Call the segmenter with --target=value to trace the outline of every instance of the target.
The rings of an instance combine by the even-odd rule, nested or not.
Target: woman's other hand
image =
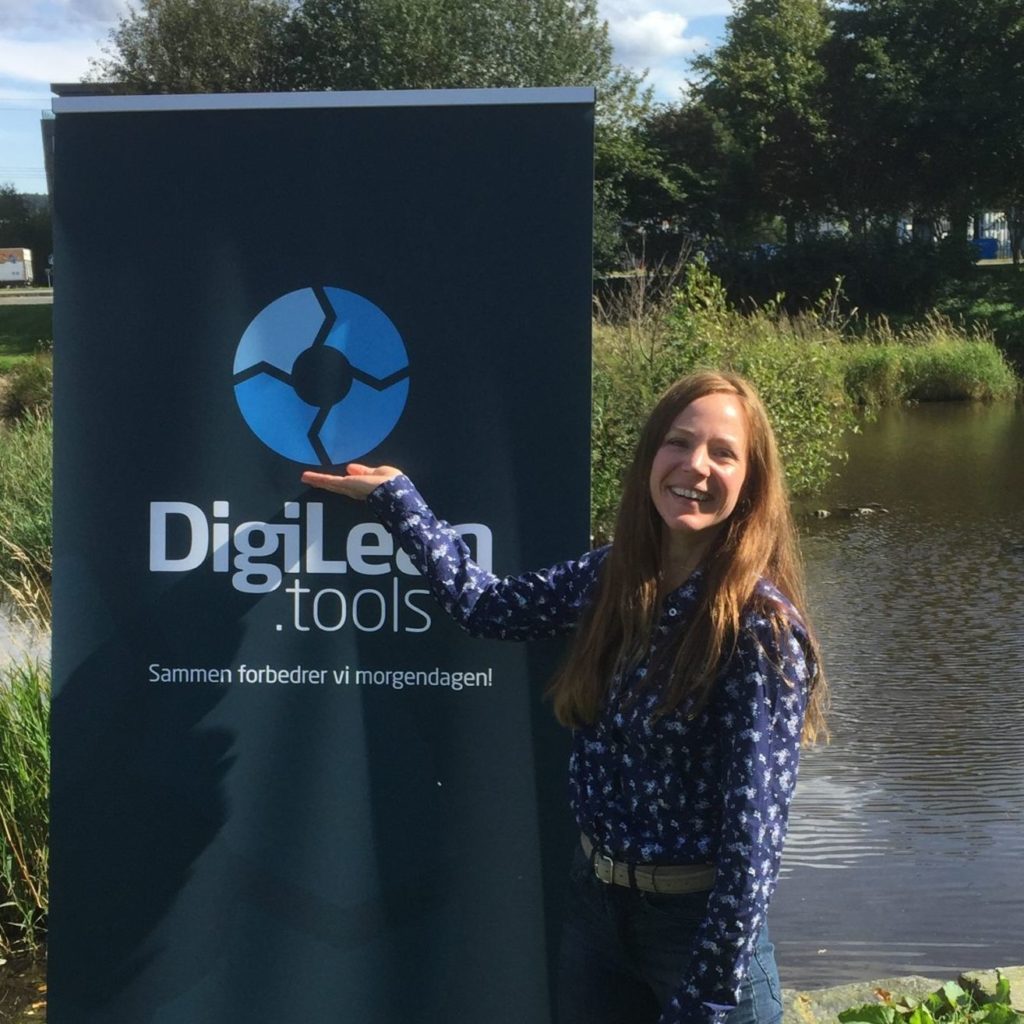
[[[328,474],[309,471],[303,473],[301,479],[304,484],[343,495],[358,500],[365,500],[373,490],[382,484],[400,475],[402,471],[394,467],[388,466],[372,467],[356,463],[350,463],[345,467],[346,471],[343,475]]]

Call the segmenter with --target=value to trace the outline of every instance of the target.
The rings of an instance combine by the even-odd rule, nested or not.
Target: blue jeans
[[[558,1024],[655,1024],[687,969],[694,936],[704,917],[708,893],[669,895],[645,893],[598,881],[581,849],[577,849],[572,869],[560,954],[558,988]],[[741,1002],[726,1018],[727,1024],[780,1024],[782,1017],[781,989],[772,944],[764,927],[741,990]]]

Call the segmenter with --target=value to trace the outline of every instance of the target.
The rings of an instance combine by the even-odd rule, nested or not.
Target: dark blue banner
[[[513,1024],[547,1021],[559,897],[574,837],[564,797],[566,744],[540,697],[560,649],[469,640],[442,616],[413,567],[364,506],[302,487],[300,472],[354,460],[400,465],[485,564],[501,574],[549,564],[587,548],[592,101],[589,89],[487,92],[90,98],[56,100],[55,231],[61,278],[55,301],[56,375],[53,771],[49,1013],[52,1024],[306,1024],[311,1021]]]

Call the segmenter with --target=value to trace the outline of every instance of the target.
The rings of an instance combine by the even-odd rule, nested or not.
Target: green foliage
[[[0,431],[0,591],[30,618],[47,625],[50,619],[50,584],[52,576],[52,418],[48,415],[28,415],[17,425]]]
[[[1024,1024],[1024,1016],[1014,1010],[1010,1002],[1010,987],[1008,979],[1000,975],[995,994],[991,998],[972,995],[954,982],[948,982],[921,1001],[902,998],[893,999],[891,995],[880,990],[881,1002],[849,1009],[840,1013],[837,1018],[843,1024]]]
[[[27,200],[12,184],[0,185],[0,227],[1,237],[5,236],[10,225],[18,223],[27,219],[30,213],[30,208]],[[0,243],[2,246],[21,244],[5,241]]]
[[[875,264],[861,275],[830,253],[824,263],[810,250],[796,255],[799,265],[785,268],[785,281],[747,292],[730,282],[731,294],[763,300],[781,289],[794,301],[819,294],[822,284],[814,270],[845,276],[855,302],[877,313],[908,309],[918,315],[936,301],[935,287],[955,272],[932,241],[948,230],[951,251],[964,248],[970,215],[984,209],[1005,211],[1016,257],[1024,240],[1024,77],[1019,72],[1024,36],[1024,9],[1019,0],[978,0],[967,7],[955,0],[736,0],[721,47],[693,61],[699,79],[678,104],[656,110],[646,126],[649,143],[658,151],[672,187],[641,192],[633,205],[648,226],[668,224],[677,238],[706,238],[736,254],[762,242],[811,240],[824,229],[866,246],[881,244],[886,254],[863,254],[857,262]],[[910,216],[918,246],[897,246],[899,220]],[[758,276],[782,273],[782,269],[755,267]],[[877,299],[862,298],[861,292],[879,292]]]
[[[722,126],[723,155],[727,182],[737,186],[745,179],[747,212],[784,218],[789,242],[795,240],[797,224],[825,210],[818,169],[824,160],[828,127],[822,113],[821,95],[825,74],[820,55],[829,33],[824,0],[737,0],[727,25],[725,42],[712,53],[696,58],[693,65],[701,76],[696,101],[711,110]]]
[[[281,80],[282,41],[289,7],[283,0],[144,0],[139,8],[130,7],[111,31],[102,57],[91,61],[91,80],[120,82],[134,92],[176,92],[267,91],[278,87]]]
[[[8,423],[20,421],[31,415],[45,414],[52,408],[53,374],[51,357],[38,355],[33,358],[17,363],[0,381],[0,421]]]
[[[0,668],[0,955],[38,953],[45,939],[45,920],[48,907],[49,761],[49,668],[29,660]]]
[[[915,401],[972,400],[987,400],[1013,397],[1019,384],[999,350],[989,341],[978,340],[956,341],[950,340],[923,347],[910,347],[903,356],[907,399]]]
[[[1012,165],[1019,155],[1024,125],[1021,103],[1024,93],[1019,73],[1019,54],[1024,35],[1024,11],[1017,0],[978,0],[967,7],[950,0],[854,0],[835,8],[836,31],[828,62],[831,80],[829,107],[835,127],[835,182],[845,211],[862,202],[876,210],[881,203],[928,216],[940,211],[952,217],[951,234],[965,239],[968,214],[981,205],[1000,205],[1022,176]],[[969,152],[985,152],[984,160],[964,159]]]
[[[879,345],[867,343],[850,343],[845,349],[844,389],[854,404],[870,408],[899,403],[906,398],[906,382],[904,378],[904,366],[899,350],[890,345]]]
[[[722,253],[714,262],[714,269],[723,279],[734,302],[749,300],[761,304],[784,292],[788,311],[798,312],[811,306],[822,293],[833,288],[836,277],[841,278],[844,302],[871,315],[901,313],[920,316],[937,303],[950,281],[971,273],[974,260],[966,248],[948,244],[941,245],[900,243],[893,237],[873,237],[866,240],[848,237],[807,238],[795,244],[777,247],[767,252],[757,249],[741,253]]]
[[[0,358],[9,358],[13,361],[33,356],[48,344],[53,335],[52,318],[52,305],[48,304],[0,305]]]
[[[52,251],[52,234],[51,219],[48,204],[35,202],[36,197],[21,194],[11,185],[0,185],[0,247],[26,248],[32,251],[34,275],[37,283],[45,284],[45,274],[46,260]]]
[[[842,347],[845,389],[852,400],[859,405],[874,407],[905,401],[977,400],[984,401],[1014,398],[1020,382],[989,334],[976,329],[959,327],[943,315],[933,312],[918,322],[894,330],[885,318],[864,324],[859,338],[845,341]]]
[[[1024,371],[1024,273],[1017,266],[976,266],[969,274],[959,278],[939,301],[938,308],[947,315],[971,325],[979,325],[990,331],[1001,349],[1020,371]]]
[[[445,0],[304,0],[296,5],[286,27],[289,87],[307,89],[471,88],[476,87],[605,84],[614,72],[606,27],[598,18],[595,0],[484,0],[474,3]]]

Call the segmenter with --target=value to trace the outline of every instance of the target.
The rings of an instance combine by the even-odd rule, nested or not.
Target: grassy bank
[[[34,621],[47,625],[50,618],[50,585],[52,574],[52,419],[48,412],[33,412],[16,424],[0,428],[0,591]]]
[[[770,412],[794,494],[812,493],[825,483],[843,456],[843,437],[855,424],[854,411],[860,406],[875,407],[905,401],[1005,399],[1015,396],[1020,383],[990,335],[982,327],[965,327],[936,312],[919,322],[896,327],[884,319],[864,321],[842,314],[837,296],[825,296],[811,311],[795,317],[784,314],[781,300],[739,312],[729,302],[721,282],[699,261],[688,265],[670,299],[651,304],[629,295],[618,308],[607,310],[595,327],[594,374],[592,527],[598,539],[610,536],[622,473],[632,453],[639,425],[659,394],[677,377],[698,368],[731,369],[753,379]]]
[[[34,353],[26,356],[0,377],[0,596],[15,604],[27,617],[44,626],[49,624],[52,565],[52,363],[49,354]]]
[[[31,660],[6,666],[0,672],[0,834],[0,953],[4,959],[14,955],[30,956],[40,954],[45,936],[45,918],[48,906],[49,687],[49,669]]]
[[[991,333],[995,341],[1020,373],[1024,373],[1024,268],[1003,264],[975,267],[969,276],[950,285],[945,296],[937,303],[940,311],[970,326],[979,326]]]
[[[46,1019],[45,944],[48,906],[49,766],[49,666],[31,658],[0,667],[0,1019],[18,1023]],[[27,340],[39,324],[48,321],[49,307],[0,307],[0,313],[24,314],[43,309],[47,318],[18,317],[26,331],[16,345],[6,336],[5,370],[0,388],[0,593],[26,616],[44,627],[49,627],[52,560],[52,369],[48,356],[40,356],[34,340]],[[1,326],[10,328],[11,318],[4,318]]]
[[[39,351],[52,348],[53,329],[52,324],[52,304],[17,305],[0,305],[0,373],[4,373],[19,363],[34,356]]]

